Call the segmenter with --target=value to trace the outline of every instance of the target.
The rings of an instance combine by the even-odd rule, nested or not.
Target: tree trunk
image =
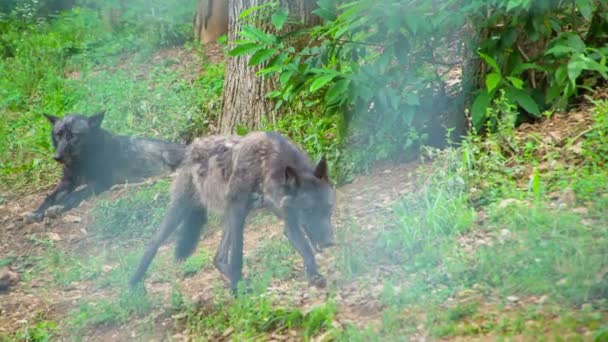
[[[199,0],[198,8],[194,20],[194,33],[197,40],[198,40],[203,44],[213,43],[222,35],[228,32],[228,0]]]
[[[475,90],[478,89],[486,74],[485,65],[481,62],[481,58],[477,55],[476,50],[479,42],[488,34],[487,31],[479,32],[473,23],[467,23],[463,29],[465,40],[464,55],[464,63],[462,73],[462,79],[463,85],[462,89],[461,102],[462,108],[471,108],[474,99],[472,95]],[[470,111],[466,118],[467,123],[466,126],[467,130],[474,132]],[[464,114],[464,110],[460,112]]]
[[[273,110],[273,105],[270,100],[266,98],[266,94],[275,88],[276,82],[274,78],[256,76],[256,72],[260,70],[261,66],[248,67],[249,56],[238,56],[227,59],[222,106],[222,114],[219,121],[219,132],[225,134],[232,134],[239,125],[249,129],[259,129],[265,118],[270,122],[275,122],[277,115]],[[281,6],[290,12],[290,19],[302,23],[304,27],[309,27],[319,22],[320,18],[311,13],[316,7],[316,2],[307,0],[281,0]],[[243,25],[239,18],[240,13],[245,9],[268,2],[267,0],[229,0],[229,30],[228,34],[230,43],[235,40]],[[273,32],[271,23],[261,23],[257,25],[266,32]],[[291,30],[295,28],[285,26],[283,30]]]

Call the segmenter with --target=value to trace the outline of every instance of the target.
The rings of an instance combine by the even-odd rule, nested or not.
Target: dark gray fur
[[[269,209],[285,222],[284,233],[303,258],[308,279],[314,286],[325,287],[325,278],[319,274],[313,250],[334,245],[334,231],[330,221],[334,205],[335,191],[328,177],[325,157],[315,166],[307,155],[288,139],[274,132],[253,132],[243,137],[229,136],[212,136],[196,140],[188,147],[185,159],[172,186],[172,199],[165,217],[157,233],[147,248],[138,268],[129,282],[134,286],[142,280],[159,247],[179,227],[175,253],[177,259],[184,259],[191,255],[198,243],[202,228],[207,221],[207,209],[224,215],[224,228],[221,241],[213,262],[218,270],[230,280],[232,291],[236,291],[238,282],[242,279],[244,221],[251,209],[264,207]]]
[[[53,158],[63,166],[61,181],[36,210],[29,215],[31,219],[37,221],[42,220],[49,210],[54,209],[54,214],[73,208],[93,193],[101,193],[116,184],[139,181],[152,176],[168,172],[177,168],[185,156],[185,145],[147,138],[114,135],[100,127],[104,117],[104,111],[89,117],[77,114],[69,114],[62,118],[47,114],[43,114],[53,126],[52,139],[56,152]]]

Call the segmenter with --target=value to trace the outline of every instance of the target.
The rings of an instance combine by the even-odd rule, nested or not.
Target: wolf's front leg
[[[81,185],[81,186],[57,198],[55,206],[53,205],[46,209],[46,216],[51,217],[56,217],[60,214],[71,209],[76,207],[84,200],[89,197],[94,193],[98,193],[102,192],[108,188],[107,186],[95,185]]]
[[[243,251],[244,225],[246,216],[248,212],[248,204],[246,198],[242,198],[237,196],[237,198],[233,199],[229,205],[226,213],[225,232],[228,236],[226,238],[227,248],[230,252],[229,262],[230,266],[229,274],[231,286],[231,290],[235,296],[237,294],[238,284],[242,280]]]
[[[63,205],[63,212],[73,208],[77,207],[81,202],[95,193],[101,193],[109,187],[96,185],[91,186],[90,184],[86,186],[75,190],[66,195],[61,204]]]
[[[293,246],[299,253],[302,257],[304,262],[306,275],[310,284],[318,288],[322,288],[326,287],[326,279],[318,272],[318,268],[313,250],[312,249],[304,234],[300,228],[296,219],[287,217],[285,221],[285,228],[284,233]]]
[[[55,189],[49,194],[38,208],[33,212],[28,215],[27,219],[33,221],[40,221],[44,218],[45,212],[49,207],[53,206],[57,203],[65,198],[68,194],[72,192],[75,186],[73,181],[64,175],[62,179]]]

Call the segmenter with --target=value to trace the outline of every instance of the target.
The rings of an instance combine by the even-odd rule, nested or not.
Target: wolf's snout
[[[62,156],[59,154],[55,154],[53,157],[53,159],[57,161],[57,162],[61,162],[62,160]]]

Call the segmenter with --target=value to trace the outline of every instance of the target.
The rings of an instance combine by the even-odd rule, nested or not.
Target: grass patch
[[[124,323],[135,317],[143,317],[150,313],[156,304],[158,300],[140,290],[129,290],[125,289],[120,291],[117,298],[100,299],[95,301],[81,303],[79,307],[68,314],[67,321],[67,325],[70,332],[77,336],[82,337],[86,330],[95,327],[116,325]]]
[[[287,240],[286,238],[275,238],[264,241],[252,257],[247,259],[246,262],[250,270],[250,274],[257,275],[263,275],[267,277],[284,280],[292,277],[296,275],[294,267],[295,259],[299,256],[295,250]]]
[[[161,222],[167,207],[170,200],[169,186],[170,182],[166,180],[160,180],[152,185],[137,189],[128,189],[125,194],[117,198],[110,198],[99,200],[93,209],[92,214],[94,221],[90,231],[103,239],[114,239],[118,242],[127,242],[132,239],[145,240],[157,229]]]
[[[228,328],[234,329],[229,338],[238,340],[245,339],[263,339],[268,333],[287,334],[291,330],[298,331],[301,338],[307,341],[324,331],[331,329],[333,319],[336,312],[336,306],[331,302],[316,306],[305,312],[295,309],[275,308],[267,297],[258,295],[248,295],[236,299],[230,303],[220,302],[214,307],[198,312],[190,311],[185,321],[185,327],[198,336],[204,339],[211,339],[219,337],[226,332]]]
[[[199,251],[188,258],[184,261],[181,267],[181,272],[184,277],[187,277],[198,273],[201,269],[211,267],[212,263],[213,256],[206,250],[199,248]]]
[[[492,214],[493,222],[514,234],[509,240],[490,247],[480,247],[467,261],[470,265],[462,270],[459,276],[470,284],[483,283],[501,290],[506,294],[519,293],[534,295],[548,295],[573,304],[581,304],[587,301],[604,297],[608,294],[608,280],[603,273],[608,266],[608,233],[601,225],[589,227],[581,224],[581,219],[578,215],[566,212],[558,212],[542,208],[515,207],[508,210],[496,210]]]
[[[22,332],[18,332],[15,336],[15,341],[30,341],[41,342],[52,341],[54,336],[58,333],[58,326],[57,322],[53,321],[45,321],[36,322],[34,325],[25,327]]]
[[[102,257],[82,257],[69,254],[52,246],[47,255],[43,257],[40,263],[40,267],[44,270],[50,273],[54,282],[65,287],[76,281],[83,281],[93,279],[101,274]]]

